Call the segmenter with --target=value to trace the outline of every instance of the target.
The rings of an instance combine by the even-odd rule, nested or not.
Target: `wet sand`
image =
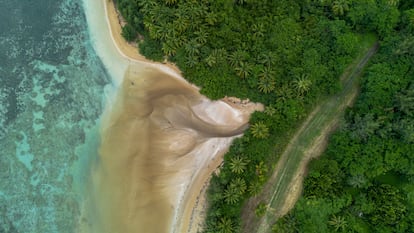
[[[143,232],[148,233],[187,232],[200,222],[194,222],[194,206],[199,205],[200,193],[207,184],[208,178],[222,161],[222,157],[235,137],[240,136],[246,128],[250,113],[263,107],[252,103],[243,105],[232,101],[211,101],[199,94],[198,88],[185,81],[173,66],[167,66],[145,60],[132,45],[128,45],[118,33],[120,29],[119,20],[111,1],[105,0],[98,1],[85,0],[86,9],[105,10],[110,28],[95,29],[96,38],[103,37],[96,41],[98,52],[117,86],[109,96],[101,127],[101,146],[99,150],[99,157],[92,169],[91,179],[88,185],[87,199],[79,232],[124,232]],[[98,16],[87,22],[91,25],[103,26],[93,20],[100,20]]]
[[[234,136],[240,135],[247,126],[247,117],[240,115],[224,102],[211,102],[199,94],[196,88],[155,68],[131,66],[127,73],[115,101],[111,113],[106,115],[102,124],[102,133],[99,161],[92,170],[91,191],[93,195],[92,212],[101,214],[91,224],[90,232],[141,232],[152,233],[183,232],[178,223],[189,217],[185,214],[189,202],[194,196],[194,192],[200,191],[199,185],[204,183],[210,169],[202,168],[211,161],[216,155],[224,152]],[[215,117],[225,122],[215,121],[207,111],[212,104],[220,113]]]

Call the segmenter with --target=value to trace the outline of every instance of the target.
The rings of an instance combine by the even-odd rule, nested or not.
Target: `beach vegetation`
[[[261,139],[263,139],[269,136],[269,128],[264,124],[265,123],[260,121],[255,123],[251,126],[251,131],[254,137]]]
[[[414,228],[413,195],[413,159],[414,123],[413,118],[414,36],[414,2],[407,0],[392,1],[388,0],[323,0],[313,1],[291,0],[269,1],[247,1],[117,0],[117,6],[127,23],[122,32],[128,40],[137,40],[140,52],[148,58],[158,61],[168,60],[176,63],[186,79],[200,87],[203,94],[212,99],[219,99],[225,96],[236,96],[265,104],[265,111],[252,114],[249,128],[242,138],[236,139],[226,155],[219,174],[213,175],[208,192],[208,208],[205,232],[238,232],[243,226],[242,211],[255,211],[256,205],[250,209],[245,207],[246,202],[260,192],[294,133],[317,104],[341,90],[341,75],[365,46],[361,45],[370,34],[380,39],[381,48],[374,61],[370,63],[361,81],[361,94],[354,107],[347,110],[343,124],[332,136],[326,152],[320,159],[311,162],[308,175],[304,182],[304,191],[295,208],[273,226],[274,232],[408,232]],[[380,216],[387,216],[382,222]]]

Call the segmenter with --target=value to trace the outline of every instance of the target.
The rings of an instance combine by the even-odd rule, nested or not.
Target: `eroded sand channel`
[[[109,28],[120,25],[103,23],[103,19],[107,17],[107,23],[116,22],[113,6],[107,9],[105,0],[85,0],[84,4],[94,46],[113,79],[115,88],[108,88],[106,108],[102,118],[101,137],[101,145],[99,149],[99,157],[91,169],[91,177],[86,183],[85,201],[79,226],[79,233],[153,233],[178,233],[187,232],[190,226],[197,226],[200,222],[191,220],[194,207],[201,190],[216,167],[221,163],[223,155],[235,137],[240,136],[246,127],[251,111],[264,108],[259,104],[234,104],[233,100],[223,101],[211,101],[199,94],[198,89],[185,81],[175,70],[167,66],[128,56],[119,44],[126,43],[115,36]]]
[[[234,136],[240,135],[247,126],[248,115],[235,110],[224,102],[212,102],[200,95],[195,87],[154,67],[133,65],[128,70],[116,97],[114,104],[104,116],[101,135],[102,140],[97,163],[93,166],[89,189],[90,201],[88,209],[89,223],[88,232],[123,232],[170,233],[180,205],[187,200],[182,200],[187,188],[196,177],[197,171],[207,164],[219,152],[226,148]]]

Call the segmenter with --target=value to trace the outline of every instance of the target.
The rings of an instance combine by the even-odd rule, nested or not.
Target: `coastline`
[[[105,4],[104,5],[106,17],[106,21],[114,44],[120,54],[125,58],[132,61],[137,61],[141,62],[167,66],[169,68],[173,70],[179,75],[181,76],[181,72],[178,67],[174,64],[169,62],[163,63],[155,62],[147,59],[139,53],[139,50],[137,46],[132,44],[128,42],[123,38],[121,34],[122,30],[121,23],[122,17],[116,8],[113,0],[103,0]]]
[[[194,151],[197,156],[191,177],[187,181],[176,194],[178,199],[174,202],[175,209],[175,213],[173,217],[170,232],[178,233],[187,232],[198,232],[199,228],[204,222],[204,218],[205,194],[211,175],[220,165],[223,161],[223,156],[227,151],[233,139],[241,135],[224,138],[210,138]],[[104,6],[100,9],[93,8],[95,12],[101,10],[105,13],[106,25],[99,24],[97,27],[106,27],[97,34],[109,34],[110,41],[107,40],[108,35],[104,35],[95,39],[94,43],[99,43],[103,36],[106,44],[97,46],[98,53],[112,76],[117,87],[122,83],[124,73],[128,70],[131,65],[143,69],[147,66],[154,67],[167,74],[184,82],[188,83],[181,75],[180,71],[174,64],[168,63],[160,63],[147,60],[141,55],[136,47],[130,44],[122,38],[120,20],[112,0],[102,0],[100,4]],[[196,111],[201,117],[212,120],[216,124],[232,124],[237,117],[236,123],[240,123],[240,119],[246,125],[252,112],[256,110],[263,110],[262,105],[239,100],[237,98],[227,97],[222,100],[212,102],[208,101]],[[105,116],[112,111],[112,98],[118,90],[111,90],[113,93],[108,98],[107,108],[104,113]],[[227,115],[220,115],[220,108],[232,112],[231,116]],[[190,83],[198,92],[199,88]],[[92,33],[96,33],[97,29],[91,29]],[[113,62],[113,60],[123,60],[120,62]],[[85,0],[87,6],[90,0]],[[204,109],[211,109],[207,112],[202,110]],[[93,23],[90,27],[94,27]],[[111,49],[108,53],[107,49]]]

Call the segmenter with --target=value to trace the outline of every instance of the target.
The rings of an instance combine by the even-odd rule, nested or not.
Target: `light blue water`
[[[91,47],[81,0],[0,0],[0,233],[13,232],[25,233],[74,232],[79,220],[82,182],[87,180],[88,161],[93,158],[99,143],[97,128],[98,120],[103,110],[103,90],[110,80],[101,62]]]

